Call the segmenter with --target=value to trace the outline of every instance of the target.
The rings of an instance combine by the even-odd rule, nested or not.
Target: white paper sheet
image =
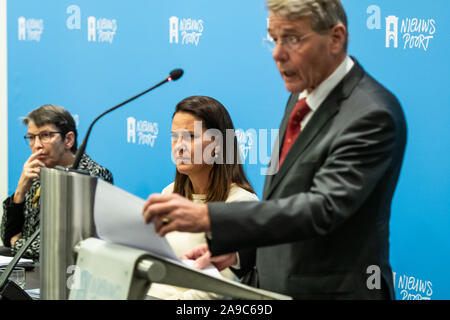
[[[94,209],[94,219],[98,234],[100,238],[111,242],[144,250],[161,257],[166,258],[180,262],[165,237],[161,237],[155,232],[154,223],[146,224],[142,215],[142,211],[145,200],[129,193],[104,181],[99,179],[97,185],[95,196]]]
[[[0,256],[0,267],[5,267],[11,262],[14,257]],[[33,263],[33,260],[22,258],[21,258],[18,263],[18,266],[20,266],[20,264],[27,263]]]
[[[224,278],[220,273],[216,267],[211,264],[210,264],[203,269],[198,271],[201,271],[211,276],[219,278]],[[182,260],[183,264],[184,264],[191,267],[191,268],[195,269],[194,266],[195,260]],[[197,268],[196,270],[198,270]]]
[[[193,269],[194,260],[187,260],[181,261],[175,254],[172,248],[165,237],[160,237],[155,231],[154,223],[146,224],[142,215],[142,211],[145,200],[123,190],[102,180],[99,179],[96,187],[94,207],[94,221],[100,238],[107,241],[147,251],[156,256],[172,260],[174,262]],[[220,273],[213,265],[209,265],[208,267],[202,270],[194,269],[219,278],[223,277]]]

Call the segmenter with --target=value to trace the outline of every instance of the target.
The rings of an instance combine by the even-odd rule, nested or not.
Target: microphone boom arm
[[[86,135],[82,143],[78,149],[71,169],[78,169],[79,163],[81,160],[81,158],[84,153],[86,149],[88,139],[90,135],[92,129],[94,125],[100,118],[109,113],[134,100],[165,83],[170,81],[177,80],[181,77],[183,73],[183,69],[176,69],[171,72],[169,77],[152,87],[146,90],[123,102],[107,110],[100,115],[93,121],[89,127]]]

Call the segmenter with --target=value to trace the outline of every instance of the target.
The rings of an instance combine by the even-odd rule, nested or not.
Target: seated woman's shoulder
[[[236,202],[253,201],[257,201],[259,200],[256,194],[253,193],[248,191],[234,183],[231,186],[227,200],[224,202]]]
[[[162,190],[161,194],[169,194],[173,193],[174,186],[174,182],[173,182],[167,186]]]

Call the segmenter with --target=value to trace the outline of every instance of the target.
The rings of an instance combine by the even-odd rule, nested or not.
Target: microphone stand
[[[18,263],[32,242],[36,239],[40,232],[40,228],[39,226],[33,234],[27,241],[19,250],[0,276],[0,295],[2,299],[7,300],[32,300],[32,298],[21,288],[14,282],[8,279],[11,274]]]

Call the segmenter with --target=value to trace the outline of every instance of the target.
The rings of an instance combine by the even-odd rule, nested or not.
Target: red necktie
[[[301,122],[311,109],[309,107],[306,102],[306,98],[302,98],[304,99],[299,100],[293,110],[289,118],[285,136],[283,142],[282,149],[280,157],[279,165],[280,167],[291,147],[294,143],[301,131]]]

